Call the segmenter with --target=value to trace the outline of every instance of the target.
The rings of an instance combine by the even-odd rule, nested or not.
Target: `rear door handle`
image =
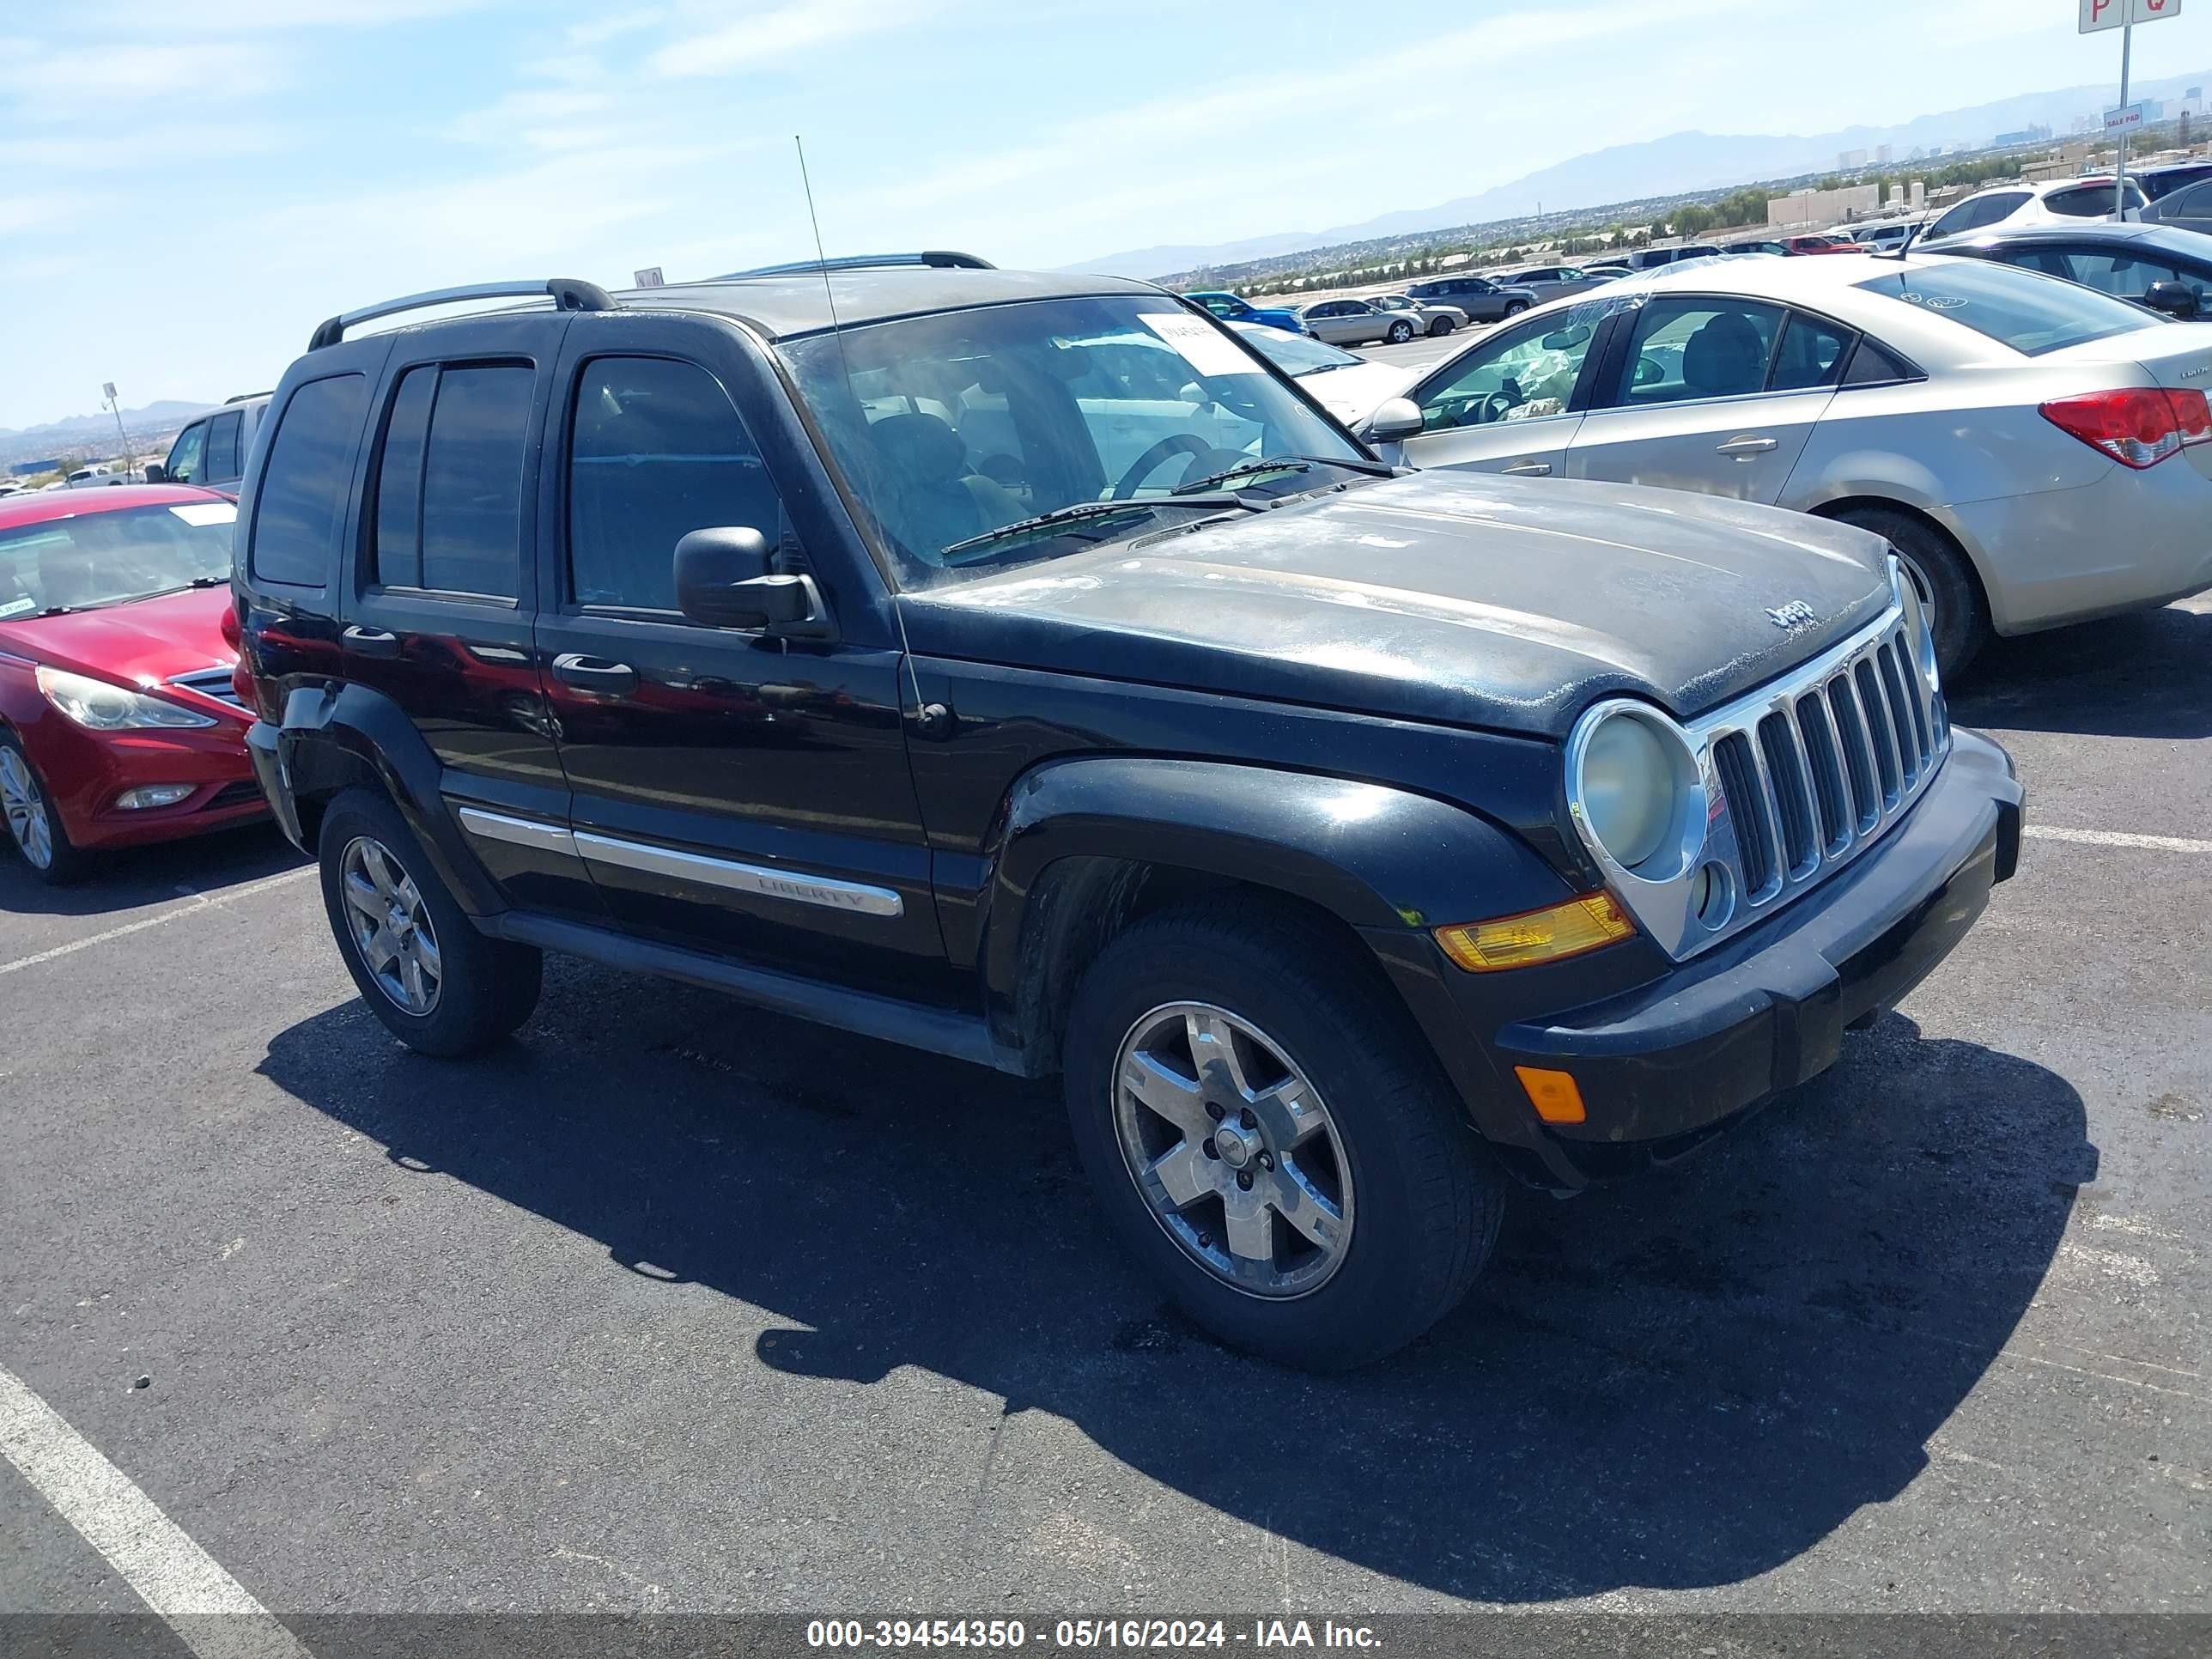
[[[574,689],[611,696],[625,696],[635,690],[639,684],[638,672],[629,665],[580,653],[564,653],[556,658],[551,667],[555,677]]]
[[[1540,461],[1522,461],[1501,469],[1501,476],[1548,476],[1553,472],[1551,463]]]
[[[357,625],[349,625],[343,631],[342,641],[344,648],[365,658],[393,659],[400,654],[398,636],[389,631],[362,628]]]
[[[1717,447],[1717,453],[1722,456],[1740,459],[1748,459],[1753,456],[1771,452],[1778,447],[1778,441],[1771,437],[1751,435],[1733,438]]]

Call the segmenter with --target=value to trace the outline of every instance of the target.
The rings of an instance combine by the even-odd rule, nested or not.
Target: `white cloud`
[[[0,94],[16,94],[25,107],[40,113],[79,115],[131,101],[148,100],[174,94],[218,91],[233,97],[264,89],[278,78],[281,61],[276,51],[261,44],[200,41],[157,45],[109,43],[53,51],[29,42],[9,43],[13,49],[0,51]]]
[[[465,143],[520,143],[544,149],[570,148],[578,140],[568,135],[581,131],[578,118],[604,112],[613,100],[607,93],[569,88],[534,88],[510,92],[487,107],[462,115],[441,129],[443,135]]]
[[[754,13],[737,22],[672,42],[653,53],[649,62],[655,73],[672,77],[713,76],[866,33],[922,22],[933,8],[921,0],[800,0]]]

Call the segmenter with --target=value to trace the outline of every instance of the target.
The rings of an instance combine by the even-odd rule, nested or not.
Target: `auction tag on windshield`
[[[1186,359],[1201,376],[1261,373],[1261,365],[1254,356],[1206,321],[1187,313],[1139,314],[1139,319]]]
[[[22,598],[0,605],[0,620],[29,612],[38,608],[37,601],[30,598]]]
[[[216,502],[173,504],[168,510],[187,525],[196,527],[234,524],[237,510],[234,503]]]

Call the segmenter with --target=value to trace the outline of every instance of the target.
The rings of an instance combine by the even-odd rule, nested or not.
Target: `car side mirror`
[[[2199,317],[2200,305],[2195,291],[2185,283],[2169,279],[2154,282],[2142,297],[2142,303],[2180,320],[2194,320]]]
[[[1423,428],[1424,418],[1419,405],[1408,398],[1401,397],[1384,400],[1372,413],[1364,429],[1364,436],[1370,441],[1380,442],[1397,441],[1419,434]]]
[[[819,614],[818,599],[811,579],[803,575],[775,574],[768,542],[758,530],[750,526],[724,526],[693,530],[678,540],[673,557],[678,605],[686,618],[710,627],[761,630],[812,622]]]
[[[145,468],[145,482],[150,484],[169,483],[168,476],[164,465],[160,463],[148,463]]]

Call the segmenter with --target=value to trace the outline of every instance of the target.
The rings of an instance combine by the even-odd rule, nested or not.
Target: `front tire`
[[[1386,1356],[1419,1335],[1461,1300],[1490,1255],[1502,1215],[1504,1180],[1402,1007],[1344,957],[1357,947],[1300,916],[1243,903],[1206,902],[1150,918],[1115,940],[1084,975],[1071,1013],[1064,1066],[1068,1111],[1078,1150],[1115,1231],[1187,1315],[1231,1346],[1292,1367],[1346,1370]]]
[[[1528,307],[1526,302],[1516,301],[1509,302],[1504,307],[1502,315],[1503,319],[1510,319],[1528,310]]]
[[[1392,323],[1388,331],[1388,343],[1401,344],[1409,342],[1413,337],[1413,327],[1410,322],[1401,319]]]
[[[489,938],[478,931],[447,890],[396,807],[380,792],[359,787],[339,795],[325,813],[318,844],[325,909],[343,961],[363,1000],[392,1034],[421,1054],[454,1059],[482,1051],[526,1022],[539,998],[543,956],[535,949]]]
[[[89,872],[91,857],[71,842],[59,812],[17,735],[0,729],[0,817],[4,817],[9,839],[33,874],[47,884],[58,887],[76,884]]]

